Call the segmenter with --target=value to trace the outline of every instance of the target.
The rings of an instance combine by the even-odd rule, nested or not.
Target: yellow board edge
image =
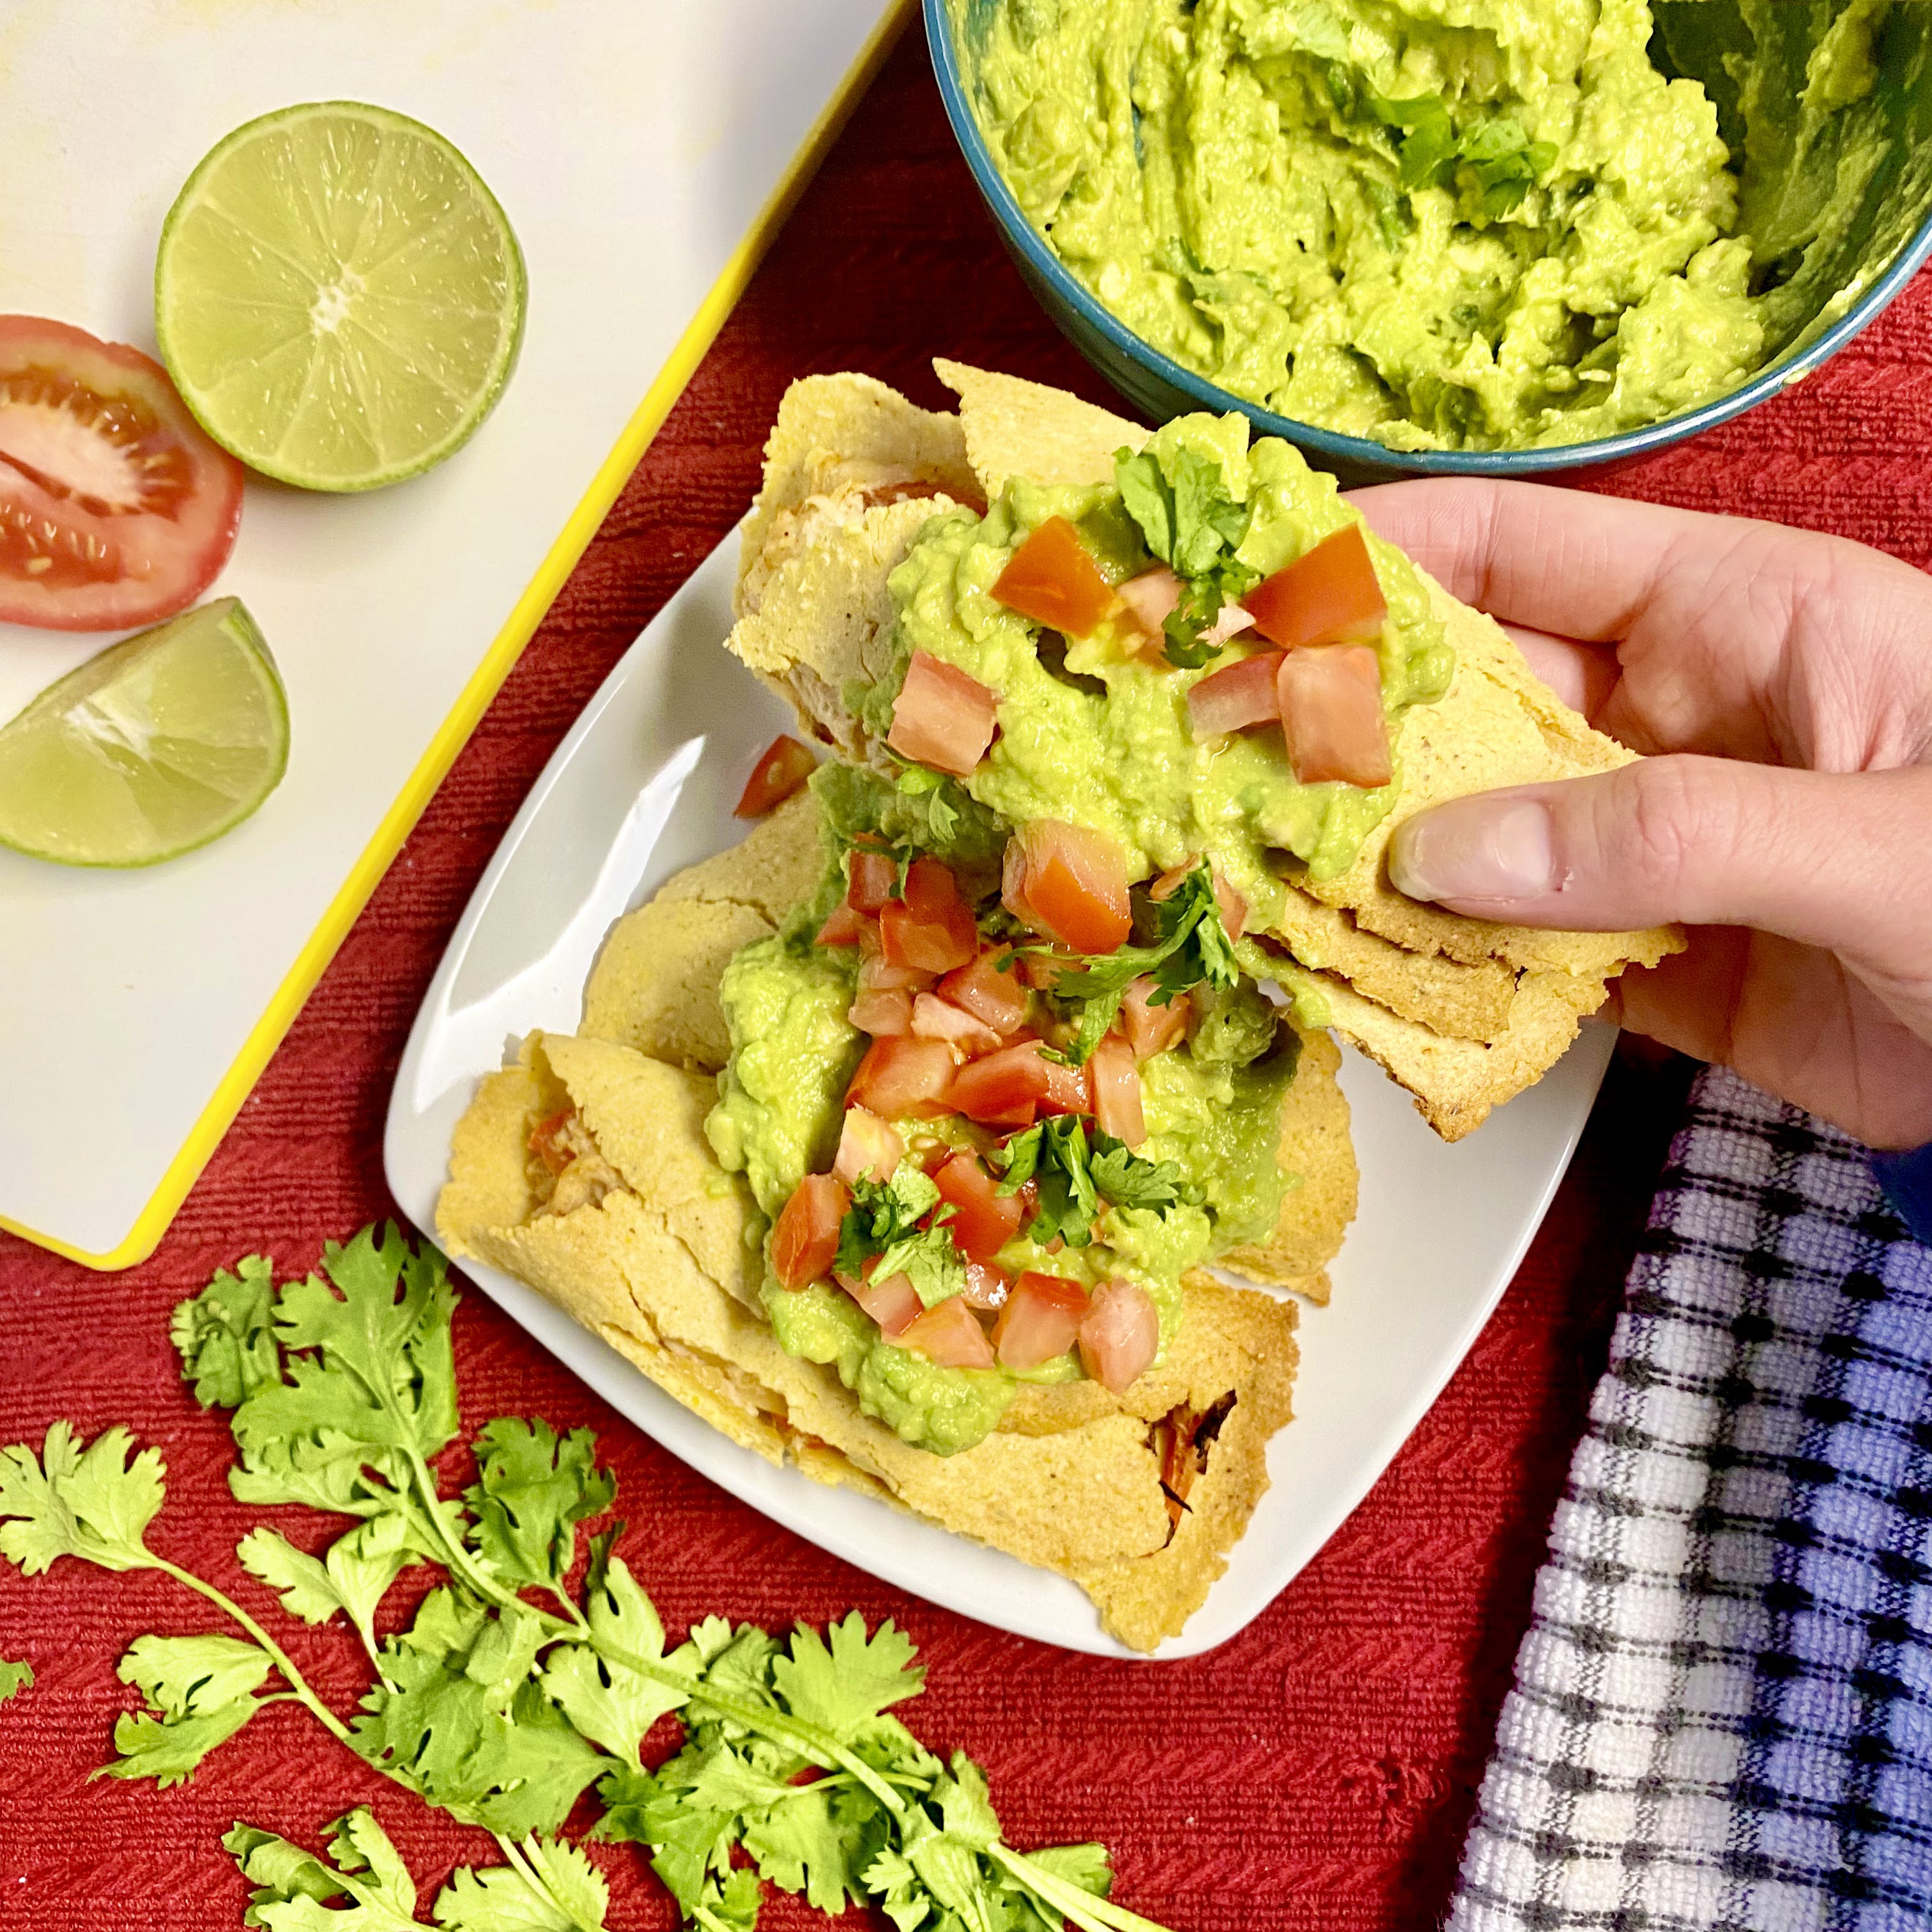
[[[93,1253],[0,1215],[0,1230],[94,1270],[112,1272],[134,1266],[152,1254],[353,924],[515,663],[698,366],[848,116],[914,13],[917,0],[896,0],[869,37],[748,232],[728,261],[479,664],[256,1024],[126,1238],[111,1250]]]

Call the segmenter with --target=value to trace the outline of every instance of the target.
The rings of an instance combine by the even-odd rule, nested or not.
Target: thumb
[[[1397,828],[1389,845],[1389,876],[1400,891],[1469,916],[1522,925],[1610,932],[1667,922],[1750,926],[1834,952],[1886,977],[1922,981],[1932,956],[1932,767],[1852,774],[1828,774],[1679,754],[1642,760],[1604,774],[1468,796],[1414,814]]]

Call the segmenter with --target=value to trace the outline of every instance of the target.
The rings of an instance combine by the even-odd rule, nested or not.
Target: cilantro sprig
[[[1115,480],[1124,506],[1138,526],[1150,553],[1169,565],[1182,582],[1181,600],[1164,623],[1164,650],[1169,662],[1180,668],[1198,668],[1210,661],[1222,646],[1202,639],[1225,604],[1236,601],[1259,581],[1259,573],[1234,555],[1249,530],[1252,509],[1228,492],[1220,465],[1184,446],[1173,453],[1172,482],[1153,452],[1135,452],[1124,447],[1114,454]]]
[[[1481,190],[1481,208],[1491,218],[1499,218],[1520,206],[1530,188],[1556,164],[1557,148],[1548,141],[1532,141],[1521,122],[1512,116],[1498,116],[1480,121],[1458,135],[1444,100],[1432,94],[1395,100],[1370,92],[1366,101],[1379,122],[1402,132],[1398,150],[1400,187],[1405,192],[1450,181],[1460,164],[1469,167]]]
[[[852,1203],[842,1222],[834,1270],[859,1280],[876,1256],[871,1276],[880,1282],[904,1272],[928,1308],[966,1287],[966,1264],[946,1224],[954,1212],[950,1205],[941,1205],[939,1188],[916,1163],[907,1159],[884,1184],[862,1176],[851,1187]],[[934,1216],[932,1226],[919,1225],[928,1214]]]
[[[1076,1035],[1064,1051],[1075,1065],[1084,1065],[1114,1021],[1129,986],[1144,974],[1156,983],[1148,1003],[1162,1006],[1195,986],[1204,984],[1222,990],[1238,985],[1240,970],[1215,898],[1211,868],[1204,859],[1164,900],[1150,902],[1156,936],[1150,945],[1121,946],[1112,953],[1085,956],[1079,966],[1059,973],[1052,988],[1056,998],[1078,1006],[1079,1016]]]
[[[1096,1128],[1090,1132],[1080,1115],[1051,1117],[1011,1137],[994,1157],[1004,1165],[998,1191],[1010,1196],[1032,1182],[1039,1204],[1027,1229],[1030,1238],[1044,1246],[1057,1238],[1076,1248],[1090,1245],[1102,1201],[1119,1208],[1166,1213],[1176,1206],[1198,1205],[1204,1197],[1201,1190],[1187,1181],[1177,1163],[1152,1162],[1135,1153],[1122,1141]]]
[[[880,1906],[903,1932],[957,1924],[982,1932],[1160,1932],[1108,1899],[1109,1864],[1096,1845],[1021,1854],[1005,1843],[980,1770],[962,1756],[943,1765],[889,1712],[922,1688],[911,1643],[889,1622],[868,1634],[860,1617],[782,1639],[712,1616],[671,1646],[655,1606],[614,1547],[621,1524],[589,1534],[583,1583],[574,1588],[584,1534],[609,1514],[616,1491],[587,1430],[560,1435],[540,1419],[496,1418],[474,1438],[475,1482],[446,1494],[435,1466],[458,1433],[451,1321],[456,1300],[441,1256],[371,1228],[326,1251],[322,1271],[277,1288],[269,1263],[253,1256],[176,1310],[172,1329],[186,1378],[203,1407],[228,1408],[238,1454],[230,1486],[241,1501],[300,1504],[356,1521],[316,1556],[263,1526],[244,1537],[237,1557],[302,1622],[352,1628],[373,1672],[357,1711],[345,1716],[320,1696],[262,1622],[220,1587],[152,1550],[146,1537],[165,1500],[162,1456],[114,1427],[87,1442],[56,1420],[41,1444],[0,1448],[0,1554],[32,1577],[70,1558],[110,1572],[159,1571],[215,1608],[230,1630],[136,1639],[119,1667],[146,1707],[119,1717],[107,1775],[178,1784],[271,1702],[299,1703],[343,1747],[428,1803],[494,1835],[504,1862],[456,1870],[433,1902],[434,1918],[449,1932],[605,1932],[609,1888],[584,1851],[558,1835],[567,1814],[593,1786],[604,1810],[595,1837],[644,1845],[688,1921],[710,1932],[754,1932],[764,1880],[836,1911],[849,1900]],[[416,1922],[418,1888],[387,1834],[366,1807],[335,1822],[323,1854],[241,1822],[222,1841],[255,1888],[245,1922],[274,1932],[394,1932]],[[442,1571],[407,1626],[376,1642],[377,1612],[404,1570],[425,1562]],[[924,1192],[894,1176],[868,1224],[900,1241]],[[674,1714],[685,1726],[682,1747],[654,1773],[646,1767],[645,1736]],[[8,1688],[32,1680],[26,1666],[3,1666]]]

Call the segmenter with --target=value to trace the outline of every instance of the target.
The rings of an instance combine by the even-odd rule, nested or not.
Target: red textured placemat
[[[613,1414],[473,1292],[456,1316],[465,1426],[508,1412],[596,1429],[619,1476],[628,1556],[674,1624],[712,1610],[778,1624],[859,1609],[908,1625],[932,1665],[931,1689],[908,1714],[929,1744],[967,1748],[988,1766],[1009,1834],[1021,1846],[1098,1835],[1117,1850],[1122,1900],[1174,1928],[1408,1932],[1438,1919],[1520,1632],[1544,1535],[1685,1082],[1683,1064],[1628,1052],[1618,1060],[1568,1180],[1497,1316],[1395,1465],[1309,1570],[1246,1634],[1207,1658],[1154,1667],[1070,1657],[997,1634],[904,1597],[794,1538],[692,1474]],[[214,1268],[260,1247],[291,1270],[390,1205],[380,1173],[381,1122],[406,1029],[452,923],[528,785],[616,656],[740,514],[756,484],[759,446],[785,383],[806,371],[860,367],[940,405],[926,358],[942,352],[1110,398],[1042,316],[1007,264],[951,145],[916,37],[900,48],[274,1060],[154,1257],[136,1270],[103,1278],[0,1237],[0,1442],[32,1436],[64,1414],[87,1432],[122,1421],[167,1453],[171,1496],[153,1540],[261,1608],[268,1599],[234,1564],[232,1545],[254,1516],[229,1500],[226,1426],[194,1408],[176,1379],[166,1312]],[[0,1657],[31,1658],[40,1682],[0,1713],[0,1922],[11,1932],[91,1932],[105,1924],[182,1932],[238,1924],[245,1891],[215,1840],[237,1816],[306,1839],[350,1802],[371,1800],[430,1892],[452,1863],[494,1852],[365,1770],[291,1708],[268,1712],[181,1790],[85,1781],[106,1754],[121,1650],[140,1631],[212,1627],[158,1579],[116,1579],[68,1563],[31,1584],[0,1564]],[[1932,539],[1932,286],[1925,280],[1820,377],[1736,424],[1597,487],[1842,530],[1925,564]],[[668,1925],[671,1911],[631,1848],[598,1854],[616,1891],[613,1928]],[[362,1688],[338,1636],[297,1629],[289,1646],[340,1708]],[[783,1900],[766,1908],[777,1932],[816,1916]]]

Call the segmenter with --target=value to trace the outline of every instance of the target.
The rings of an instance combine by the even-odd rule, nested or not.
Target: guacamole
[[[1030,220],[1092,294],[1152,346],[1245,399],[1294,418],[1408,450],[1532,447],[1600,437],[1658,420],[1722,393],[1844,305],[1910,232],[1932,195],[1922,142],[1928,34],[1912,8],[1883,0],[1826,0],[1804,8],[1738,0],[1651,7],[1638,0],[948,0],[970,98],[991,153]]]

